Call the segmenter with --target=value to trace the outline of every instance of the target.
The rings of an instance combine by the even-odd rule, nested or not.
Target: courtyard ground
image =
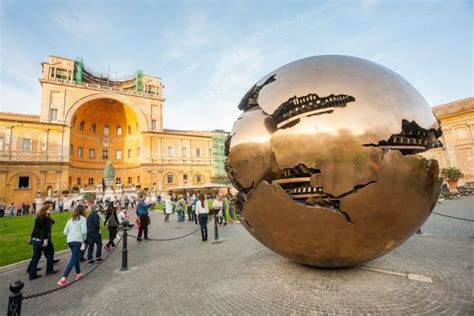
[[[186,238],[163,242],[137,242],[129,239],[129,272],[119,272],[122,252],[116,251],[100,266],[83,280],[66,288],[42,297],[24,300],[23,315],[88,315],[174,315],[245,314],[249,315],[316,314],[357,315],[361,314],[408,315],[470,315],[474,314],[473,277],[473,254],[474,238],[469,237],[474,231],[474,196],[439,202],[433,212],[471,220],[467,221],[432,214],[423,227],[424,235],[415,235],[399,248],[387,255],[357,267],[341,269],[318,269],[294,263],[270,251],[253,238],[238,223],[220,228],[220,236],[226,239],[222,244],[203,243],[197,233]],[[60,275],[48,276],[29,282],[23,268],[0,271],[0,312],[7,310],[8,283],[21,278],[25,283],[24,294],[28,295],[54,287]],[[175,215],[169,223],[164,223],[162,212],[153,212],[150,237],[163,238],[183,235],[197,229],[193,222],[177,223]],[[59,269],[64,270],[69,254],[62,254]],[[129,233],[136,235],[136,229]],[[83,265],[86,270],[91,266]]]

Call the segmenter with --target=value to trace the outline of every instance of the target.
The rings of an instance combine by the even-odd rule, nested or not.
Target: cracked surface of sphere
[[[238,107],[243,112],[236,121],[226,143],[226,170],[231,181],[239,192],[236,204],[244,227],[258,240],[272,250],[296,262],[319,267],[343,267],[359,264],[383,255],[399,246],[421,227],[433,209],[439,194],[438,164],[436,160],[425,159],[418,154],[440,144],[441,129],[430,107],[418,91],[399,75],[385,67],[363,59],[346,56],[317,56],[296,61],[281,67],[262,78],[244,96]]]

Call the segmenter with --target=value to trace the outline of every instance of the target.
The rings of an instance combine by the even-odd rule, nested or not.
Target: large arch
[[[141,109],[127,98],[120,95],[108,93],[95,93],[82,98],[75,102],[67,111],[65,117],[65,124],[71,126],[74,116],[76,112],[82,105],[86,104],[91,101],[103,99],[111,99],[119,102],[131,108],[135,113],[139,119],[141,131],[145,131],[149,129],[148,122],[145,115]]]

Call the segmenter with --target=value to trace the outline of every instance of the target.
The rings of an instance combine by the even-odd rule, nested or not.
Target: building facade
[[[460,179],[461,183],[468,181],[474,181],[474,97],[468,98],[437,106],[433,108],[433,112],[440,122],[443,133],[441,139],[442,147],[435,148],[423,153],[424,156],[428,158],[437,159],[441,168],[455,167],[460,169],[464,173],[464,178]]]
[[[58,196],[74,189],[97,186],[101,184],[106,161],[112,161],[116,174],[116,183],[125,186],[155,187],[161,191],[174,186],[203,184],[211,181],[213,166],[212,140],[215,133],[204,131],[169,130],[163,128],[164,87],[159,77],[144,75],[141,71],[123,80],[111,80],[108,76],[98,75],[85,68],[81,59],[76,60],[50,55],[48,61],[42,63],[40,115],[30,115],[11,113],[0,113],[0,200],[9,203],[31,202],[38,195],[45,197],[54,194]]]

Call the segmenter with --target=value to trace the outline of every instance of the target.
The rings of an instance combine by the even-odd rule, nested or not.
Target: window
[[[132,149],[128,149],[127,156],[129,158],[131,158],[132,153]]]
[[[88,185],[94,185],[94,178],[88,178]]]
[[[186,183],[188,179],[188,176],[187,175],[183,175],[183,182],[185,182]]]
[[[128,177],[127,182],[129,183],[127,184],[132,184],[132,177]]]
[[[119,125],[117,128],[117,135],[122,135],[122,129]]]
[[[109,126],[107,125],[105,125],[103,131],[104,136],[108,136],[109,134]]]
[[[76,185],[80,186],[81,184],[81,179],[79,176],[76,180]]]
[[[152,129],[154,132],[157,128],[157,121],[156,120],[152,120],[151,122],[152,126]]]
[[[56,121],[57,119],[58,110],[56,109],[50,109],[50,121]]]
[[[115,179],[115,183],[117,184],[121,184],[121,178],[119,177]]]
[[[89,159],[94,159],[95,157],[95,149],[89,149]]]
[[[82,148],[83,147],[79,147],[78,146],[77,151],[78,158],[81,158],[83,153]]]
[[[122,158],[122,151],[120,150],[116,150],[116,160],[121,160]]]
[[[23,138],[22,145],[22,151],[25,152],[31,152],[32,150],[32,144],[31,139],[27,138],[25,138],[24,140]]]
[[[141,148],[139,146],[137,149],[137,157],[140,157]]]
[[[140,176],[137,176],[137,183],[140,183]]]
[[[168,157],[172,157],[173,155],[173,147],[172,146],[168,146],[167,148],[168,152]]]
[[[108,160],[108,150],[103,150],[103,154],[102,159],[104,160]]]
[[[70,148],[70,155],[73,155],[73,146],[71,143]]]
[[[127,127],[128,133],[129,134],[131,134],[132,133],[131,126],[129,126]]]
[[[202,177],[199,173],[197,176],[196,174],[196,181],[197,183],[201,183],[202,181]]]
[[[167,177],[167,183],[169,184],[173,183],[173,175],[172,174],[168,174]]]
[[[93,123],[91,126],[91,130],[90,128],[91,133],[95,134],[96,132],[96,123]]]
[[[80,130],[83,131],[85,126],[85,121],[84,120],[80,122]]]
[[[19,177],[18,178],[18,188],[21,189],[25,189],[29,188],[29,183],[30,177],[28,176],[21,176]]]
[[[183,157],[187,157],[187,147],[182,147],[182,155]]]
[[[201,155],[201,153],[200,148],[196,148],[196,156],[198,159]]]
[[[4,142],[4,137],[0,137],[0,150],[3,150],[4,148],[4,144],[5,140]]]

